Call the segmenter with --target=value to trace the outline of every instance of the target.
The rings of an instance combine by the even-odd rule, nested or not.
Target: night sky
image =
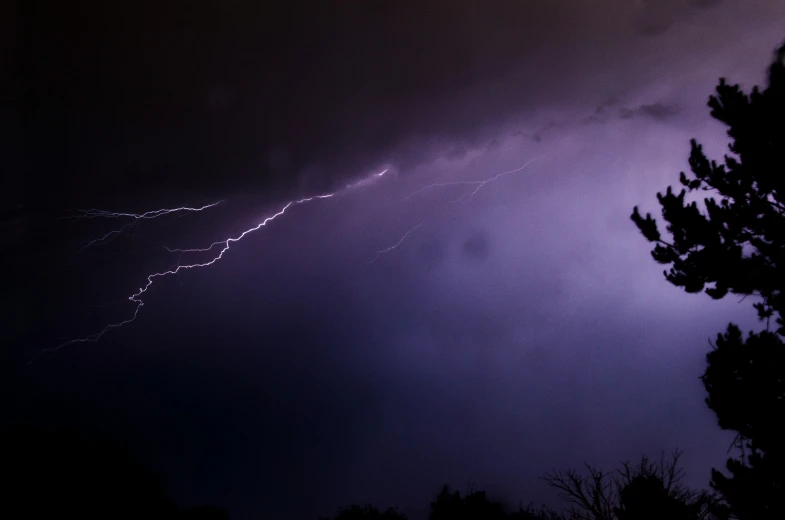
[[[721,158],[728,143],[722,126],[710,118],[706,102],[721,75],[747,88],[764,84],[766,67],[785,36],[785,3],[778,0],[611,0],[363,2],[141,1],[130,2],[25,0],[10,7],[11,39],[12,98],[1,150],[6,157],[0,198],[3,265],[3,423],[25,420],[108,433],[122,440],[144,465],[163,474],[174,499],[184,504],[210,503],[226,508],[234,519],[299,519],[327,515],[352,502],[398,505],[415,520],[444,483],[463,489],[469,480],[504,500],[559,504],[539,477],[549,469],[601,465],[682,448],[688,484],[707,488],[711,466],[722,466],[733,435],[721,431],[705,403],[701,381],[709,339],[733,320],[745,329],[759,328],[751,308],[730,298],[717,302],[670,287],[629,216],[633,206],[657,211],[655,193],[677,183],[679,171],[688,169],[689,139],[696,136],[714,158]],[[234,244],[215,265],[161,278],[148,290],[137,319],[94,342],[71,344],[53,353],[35,354],[132,316],[135,306],[126,299],[152,274],[190,260],[164,249],[203,247],[250,229],[294,199],[338,191],[337,196],[290,207],[285,214]],[[203,212],[151,220],[87,249],[79,248],[128,220],[62,219],[84,209],[134,212],[222,203]],[[534,159],[526,168],[483,185],[445,183],[488,179]]]

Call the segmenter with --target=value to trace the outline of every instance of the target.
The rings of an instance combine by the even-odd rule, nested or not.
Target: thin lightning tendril
[[[424,224],[424,221],[423,221],[407,231],[400,239],[397,243],[385,249],[379,251],[371,262],[373,263],[381,256],[399,247],[404,241],[408,236]]]
[[[477,186],[474,190],[455,199],[449,203],[456,203],[466,198],[470,198],[477,194],[482,187],[507,175],[521,171],[537,158],[536,156],[521,166],[514,169],[497,174],[490,178],[478,181],[457,181],[441,183],[436,183],[422,187],[401,200],[405,201],[420,193],[433,188],[461,185],[462,186]],[[397,243],[390,247],[379,251],[371,262],[374,263],[380,256],[397,248],[402,244],[409,235],[424,224],[424,220],[406,232]]]
[[[134,303],[134,311],[128,319],[106,325],[102,330],[90,335],[70,340],[53,347],[41,350],[38,354],[54,352],[72,344],[98,341],[108,332],[135,321],[144,303],[142,297],[159,278],[178,274],[182,271],[210,266],[222,259],[233,243],[238,242],[248,235],[264,227],[269,223],[282,216],[293,206],[304,204],[317,200],[332,198],[347,190],[365,186],[384,176],[389,170],[385,169],[333,192],[289,201],[278,211],[237,236],[214,242],[205,248],[170,248],[163,246],[170,252],[179,254],[179,261],[169,269],[147,275],[145,284],[126,299]],[[81,211],[79,215],[69,217],[74,222],[85,219],[104,218],[131,218],[131,221],[86,244],[82,249],[104,241],[114,235],[119,234],[143,221],[177,213],[198,212],[214,207],[224,201],[219,201],[199,208],[183,207],[179,208],[155,210],[139,214],[115,212],[95,209]],[[485,180],[473,181],[460,181],[437,183],[422,187],[403,199],[406,200],[420,193],[433,188],[460,185],[475,186],[475,190],[452,202],[475,195],[484,186],[505,176],[522,170],[536,158],[515,169],[503,172]],[[210,260],[198,263],[181,264],[183,255],[189,253],[202,253],[212,251],[218,247],[221,249]],[[423,221],[407,231],[394,245],[379,251],[371,262],[375,262],[379,257],[397,248],[415,231],[423,225]]]
[[[72,217],[72,222],[76,222],[84,219],[103,218],[128,218],[133,219],[119,228],[110,231],[104,235],[89,242],[80,248],[79,252],[94,245],[105,241],[114,235],[117,235],[132,227],[137,226],[142,220],[149,220],[168,215],[177,213],[198,212],[211,208],[219,204],[224,201],[219,201],[199,208],[184,207],[169,209],[162,209],[154,210],[139,214],[131,213],[112,212],[103,210],[93,209],[80,211],[81,214]]]
[[[440,187],[457,186],[477,186],[474,190],[452,201],[454,203],[466,198],[470,198],[477,194],[482,187],[505,176],[521,171],[538,158],[536,157],[528,161],[523,165],[511,170],[499,173],[485,180],[465,181],[458,181],[435,183],[421,187],[402,199],[403,202],[418,194],[428,190]]]

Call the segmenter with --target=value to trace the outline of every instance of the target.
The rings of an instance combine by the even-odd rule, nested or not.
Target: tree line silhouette
[[[464,495],[445,486],[430,505],[429,520],[687,520],[724,520],[730,518],[729,511],[716,494],[707,491],[693,490],[682,484],[683,472],[677,463],[681,454],[677,449],[667,461],[663,456],[659,462],[653,462],[644,456],[638,464],[622,463],[619,469],[607,472],[587,464],[585,474],[574,470],[553,471],[542,478],[551,486],[558,489],[567,506],[563,512],[543,505],[536,507],[531,504],[510,511],[502,502],[491,500],[482,490],[468,490]],[[407,520],[406,516],[391,508],[382,511],[371,505],[353,505],[339,511],[333,518],[320,520]]]
[[[452,491],[446,486],[430,505],[429,520],[725,520],[785,520],[785,350],[782,338],[785,334],[785,271],[785,44],[779,48],[768,72],[768,85],[763,91],[755,86],[749,94],[722,78],[708,102],[712,117],[728,127],[729,151],[721,164],[706,157],[700,144],[691,140],[690,174],[680,173],[681,190],[677,195],[671,187],[657,197],[668,236],[664,236],[649,212],[644,218],[635,206],[631,218],[646,240],[654,244],[651,254],[656,262],[671,267],[663,273],[669,283],[689,293],[704,293],[716,300],[731,294],[749,298],[765,329],[745,335],[732,323],[710,343],[705,372],[701,379],[708,395],[705,400],[723,430],[736,431],[737,456],[727,459],[727,474],[713,468],[709,490],[694,490],[683,485],[678,451],[656,463],[644,456],[638,464],[622,463],[619,469],[609,472],[587,465],[584,472],[573,470],[553,471],[542,478],[559,492],[567,507],[563,510],[522,505],[511,511],[479,490]],[[3,518],[32,518],[228,520],[228,512],[216,507],[179,508],[168,496],[159,478],[136,464],[122,447],[110,441],[88,442],[71,430],[52,431],[17,425],[0,431]],[[371,505],[352,505],[339,511],[331,520],[400,520],[407,517],[393,508],[381,510]],[[707,191],[701,205],[686,196]]]

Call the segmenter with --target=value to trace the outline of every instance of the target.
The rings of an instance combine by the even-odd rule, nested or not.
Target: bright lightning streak
[[[390,169],[386,169],[381,172],[373,174],[366,178],[353,183],[348,184],[345,189],[351,189],[365,186],[373,182],[376,178],[380,178],[384,176]]]
[[[452,201],[453,203],[474,196],[482,187],[503,177],[523,170],[538,157],[535,157],[524,164],[514,169],[497,174],[487,179],[471,181],[458,181],[435,183],[419,188],[402,199],[404,201],[409,199],[422,192],[435,188],[453,186],[477,186],[474,190]]]
[[[128,319],[107,325],[97,333],[64,342],[55,347],[41,350],[39,354],[56,351],[71,344],[97,341],[110,331],[128,324],[136,320],[140,310],[144,305],[142,298],[157,279],[177,274],[184,270],[208,267],[219,261],[230,248],[233,243],[238,242],[251,233],[255,232],[286,213],[293,206],[308,203],[316,200],[327,199],[340,195],[345,191],[369,185],[376,179],[383,177],[389,170],[385,169],[333,192],[289,201],[279,210],[256,225],[244,231],[237,236],[214,242],[205,248],[166,248],[169,252],[180,252],[180,260],[170,269],[150,274],[146,277],[146,283],[126,299],[134,303],[134,311]],[[115,234],[119,234],[144,220],[148,220],[175,213],[198,212],[214,207],[222,200],[199,208],[186,207],[155,210],[140,214],[113,212],[94,209],[82,211],[80,215],[72,217],[73,221],[96,218],[131,218],[130,222],[88,243],[82,249],[104,241]],[[505,176],[521,171],[537,158],[536,157],[517,168],[497,174],[485,180],[436,183],[420,188],[402,200],[406,200],[420,193],[433,188],[461,185],[466,186],[475,186],[474,190],[453,202],[475,195],[484,186]],[[182,256],[187,253],[202,253],[211,251],[219,246],[220,250],[210,260],[198,263],[182,264]],[[422,226],[423,221],[407,231],[394,245],[379,251],[371,262],[375,262],[380,256],[396,249],[405,241],[408,236]]]
[[[398,242],[391,246],[385,249],[379,251],[371,262],[372,263],[376,261],[380,256],[389,252],[399,247],[405,240],[409,235],[422,226],[424,222],[421,222],[409,230],[402,236]]]
[[[168,215],[177,213],[198,212],[211,208],[223,202],[223,200],[197,208],[185,207],[166,209],[159,209],[139,214],[129,213],[113,212],[95,209],[87,210],[82,210],[80,215],[73,216],[74,222],[84,219],[103,218],[130,218],[132,220],[121,227],[110,231],[104,235],[89,242],[80,248],[80,251],[98,243],[104,242],[112,236],[119,234],[132,227],[137,226],[142,220],[149,220]]]
[[[238,242],[248,235],[264,227],[271,222],[285,214],[288,209],[296,205],[304,204],[312,201],[332,198],[351,188],[365,185],[374,178],[382,177],[388,170],[373,174],[370,178],[359,181],[335,192],[298,199],[291,200],[275,213],[254,226],[242,232],[238,236],[215,242],[205,248],[196,248],[182,249],[166,248],[171,252],[178,252],[182,255],[186,253],[207,252],[221,246],[217,254],[211,259],[204,262],[188,264],[183,264],[179,262],[173,267],[167,270],[150,274],[146,278],[146,283],[126,299],[134,303],[134,311],[128,319],[107,325],[97,333],[67,341],[55,347],[41,350],[38,354],[53,352],[72,344],[97,341],[108,332],[114,329],[119,328],[136,320],[140,310],[144,305],[142,297],[159,278],[177,274],[184,270],[208,267],[219,261],[230,248],[233,243]],[[179,211],[201,211],[219,203],[215,203],[201,208],[182,208],[157,210],[141,214],[111,212],[100,210],[87,210],[78,218],[96,218],[100,217],[111,218],[131,217],[136,223],[141,219],[149,219]]]
[[[210,265],[221,258],[224,252],[229,249],[231,243],[239,241],[245,236],[250,233],[256,231],[268,223],[282,215],[292,206],[309,202],[313,200],[331,198],[341,192],[336,192],[327,194],[314,196],[297,200],[290,201],[280,210],[271,216],[264,219],[260,224],[245,231],[237,237],[215,242],[205,248],[191,248],[187,249],[171,248],[164,246],[169,252],[190,253],[211,251],[214,247],[224,244],[224,246],[219,255],[212,260],[204,264],[195,264],[191,266],[178,266],[178,269],[185,269],[195,267],[205,267]],[[177,270],[171,272],[174,274]]]

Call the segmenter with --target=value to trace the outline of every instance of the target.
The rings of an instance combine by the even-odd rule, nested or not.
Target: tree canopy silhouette
[[[609,472],[587,465],[588,474],[584,475],[574,470],[556,471],[546,474],[543,478],[551,486],[559,490],[561,496],[570,506],[565,517],[571,520],[657,520],[661,519],[678,520],[720,520],[727,517],[725,510],[710,493],[691,489],[682,484],[683,470],[677,465],[682,452],[676,450],[668,462],[663,456],[658,464],[643,456],[639,464],[622,463],[622,470]]]
[[[450,491],[449,487],[445,486],[430,506],[430,513],[429,520],[564,520],[561,515],[546,507],[536,509],[531,505],[525,508],[521,505],[516,511],[509,511],[501,502],[490,500],[484,491],[473,489],[463,495],[458,491]]]
[[[463,495],[457,491],[450,492],[449,488],[445,486],[435,500],[431,504],[430,520],[499,520],[506,519],[507,515],[502,504],[489,500],[484,491],[475,490]]]
[[[729,505],[734,516],[743,519],[785,518],[785,420],[785,351],[781,337],[785,335],[784,309],[785,265],[785,48],[784,44],[777,52],[768,74],[768,87],[761,91],[756,85],[749,94],[722,78],[708,103],[712,117],[728,127],[730,155],[725,155],[723,165],[707,158],[700,144],[692,140],[689,161],[691,175],[680,172],[681,191],[676,195],[669,186],[664,194],[657,194],[670,239],[663,238],[656,222],[648,212],[644,219],[635,206],[631,218],[647,240],[655,244],[652,255],[657,262],[671,266],[665,273],[667,281],[689,293],[706,292],[711,298],[720,299],[729,294],[755,297],[754,309],[767,327],[759,333],[750,332],[745,340],[737,326],[730,324],[707,355],[708,366],[702,380],[708,394],[707,403],[717,416],[721,428],[737,432],[738,458],[727,461],[730,478],[713,469],[711,483]],[[709,192],[701,207],[686,200],[686,194],[699,191]]]
[[[663,456],[657,464],[644,457],[638,465],[622,463],[622,469],[608,473],[587,465],[589,475],[583,475],[573,470],[555,471],[542,477],[548,484],[560,491],[560,495],[570,507],[563,513],[548,507],[520,506],[512,512],[501,502],[491,500],[484,491],[473,489],[464,494],[445,486],[430,505],[429,520],[681,520],[728,520],[728,509],[719,503],[715,495],[706,491],[690,489],[681,482],[684,474],[678,463],[681,452],[676,451],[668,462]],[[383,513],[375,507],[354,505],[341,511],[331,520],[406,520],[405,516],[398,513],[392,508]]]

